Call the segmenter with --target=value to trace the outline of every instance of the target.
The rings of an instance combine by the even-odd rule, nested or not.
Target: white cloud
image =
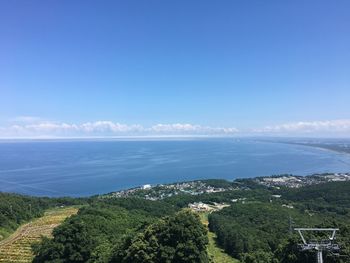
[[[80,124],[74,124],[59,122],[42,121],[42,122],[35,121],[34,123],[29,123],[16,124],[6,127],[0,127],[0,137],[75,137],[104,136],[118,136],[159,135],[226,135],[235,133],[239,130],[235,128],[225,128],[202,126],[198,125],[175,123],[177,124],[159,124],[146,128],[138,124],[130,125],[109,121],[104,121],[88,122]]]
[[[176,133],[195,134],[205,134],[209,135],[222,134],[230,134],[237,133],[239,129],[233,128],[229,128],[213,127],[197,125],[187,124],[175,123],[177,124],[159,124],[152,126],[150,130],[153,132],[160,133],[168,133],[172,134]]]
[[[190,135],[205,136],[253,135],[300,136],[341,136],[350,137],[350,119],[338,120],[316,121],[307,121],[293,122],[269,126],[255,130],[241,130],[231,127],[215,127],[198,125],[187,123],[179,123],[157,124],[147,127],[137,124],[128,125],[106,120],[82,123],[73,123],[46,121],[40,118],[35,117],[20,117],[17,121],[13,121],[11,125],[0,127],[0,138],[11,137],[17,138],[24,137],[97,137],[120,136],[192,136]]]
[[[343,134],[350,133],[350,119],[345,119],[343,120],[338,120],[316,121],[305,121],[288,123],[277,125],[271,126],[267,126],[262,129],[254,130],[259,133],[268,133],[277,134],[275,133],[281,134],[285,133],[290,134]]]
[[[87,133],[94,132],[109,132],[116,133],[135,132],[139,132],[144,130],[144,128],[140,125],[129,125],[117,123],[114,123],[110,121],[98,121],[94,122],[90,122],[79,125],[78,128],[80,130]]]

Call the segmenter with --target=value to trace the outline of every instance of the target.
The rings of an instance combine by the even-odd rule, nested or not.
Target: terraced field
[[[59,208],[52,210],[46,212],[44,216],[22,226],[14,233],[6,239],[0,242],[0,262],[13,263],[24,263],[31,262],[33,257],[31,250],[31,244],[40,240],[41,236],[50,236],[53,229],[64,221],[68,217],[72,215],[77,213],[78,209],[74,207],[69,207],[65,208]]]

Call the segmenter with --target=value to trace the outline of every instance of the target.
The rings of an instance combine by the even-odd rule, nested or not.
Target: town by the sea
[[[40,196],[85,196],[106,193],[147,184],[159,184],[213,178],[232,180],[242,178],[283,174],[307,175],[316,173],[337,172],[350,172],[350,154],[312,146],[247,139],[189,139],[151,139],[105,140],[74,140],[0,141],[0,191]]]

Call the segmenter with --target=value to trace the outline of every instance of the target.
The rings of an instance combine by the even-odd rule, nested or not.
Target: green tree
[[[135,263],[141,262],[148,263],[168,263],[175,262],[179,263],[186,262],[200,263],[208,262],[208,256],[206,251],[206,247],[208,243],[206,228],[201,224],[199,216],[188,210],[183,210],[171,217],[167,217],[149,226],[141,233],[131,240],[127,248],[125,249],[126,246],[122,246],[116,249],[112,262]]]

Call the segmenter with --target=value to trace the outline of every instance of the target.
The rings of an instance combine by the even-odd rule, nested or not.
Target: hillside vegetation
[[[33,221],[22,226],[14,233],[10,236],[4,240],[0,242],[0,262],[22,263],[31,262],[34,256],[31,250],[31,246],[36,243],[40,241],[42,236],[50,237],[53,229],[63,222],[66,218],[72,215],[77,213],[78,209],[74,207],[66,207],[64,208],[60,208],[52,209],[46,212],[42,217],[38,218]]]
[[[77,215],[72,217],[53,231],[53,239],[44,238],[41,244],[34,246],[34,252],[36,256],[33,262],[123,262],[127,263],[148,262],[208,262],[206,247],[208,242],[205,228],[200,222],[199,216],[188,210],[183,210],[175,213],[175,209],[165,203],[140,200],[119,200],[104,202],[97,201],[90,206],[80,209]],[[129,210],[123,207],[128,207],[136,201],[137,205]],[[164,218],[160,220],[160,212]]]
[[[146,200],[149,195],[128,197],[117,197],[112,195],[78,199],[57,199],[35,198],[6,194],[0,196],[3,200],[1,214],[2,219],[1,228],[5,236],[15,230],[18,225],[43,214],[45,210],[63,203],[78,204],[82,205],[77,214],[70,217],[53,231],[52,238],[43,237],[40,242],[33,246],[34,262],[76,263],[81,262],[119,263],[144,262],[149,263],[174,262],[218,262],[236,262],[236,258],[242,263],[310,263],[315,261],[315,253],[300,252],[298,245],[301,241],[293,227],[336,227],[340,229],[337,241],[341,247],[339,256],[325,253],[325,262],[336,263],[350,262],[350,182],[327,182],[294,188],[261,185],[258,180],[247,179],[230,182],[219,180],[197,183],[181,183],[180,187],[194,185],[196,191],[187,190],[175,195],[169,195],[165,198],[156,200]],[[217,208],[208,215],[209,234],[207,228],[199,216],[204,212],[198,213],[193,205],[200,202]],[[203,189],[220,191],[198,193]],[[153,197],[157,196],[157,189],[152,189]],[[321,236],[308,236],[308,238],[321,238]],[[187,208],[191,203],[193,211]]]
[[[337,182],[310,186],[297,189],[278,189],[281,199],[271,199],[271,203],[257,200],[249,202],[239,203],[233,205],[209,216],[209,228],[217,234],[219,244],[228,253],[244,262],[261,262],[306,263],[315,261],[315,254],[301,253],[296,245],[302,241],[292,228],[297,227],[335,227],[340,229],[337,240],[341,247],[341,257],[335,257],[329,253],[325,255],[327,262],[350,262],[350,182]]]
[[[0,191],[0,241],[8,236],[12,233],[22,224],[36,218],[43,216],[45,211],[48,209],[62,206],[83,204],[87,203],[87,199],[69,198],[44,198],[25,196],[16,194],[2,193]]]
[[[211,262],[226,263],[239,263],[239,261],[226,253],[222,248],[218,247],[216,234],[210,231],[207,231],[208,240],[208,244],[207,249],[208,256]],[[209,225],[208,218],[208,214],[209,213],[205,212],[199,214],[201,219],[201,221],[208,229],[208,223]]]

